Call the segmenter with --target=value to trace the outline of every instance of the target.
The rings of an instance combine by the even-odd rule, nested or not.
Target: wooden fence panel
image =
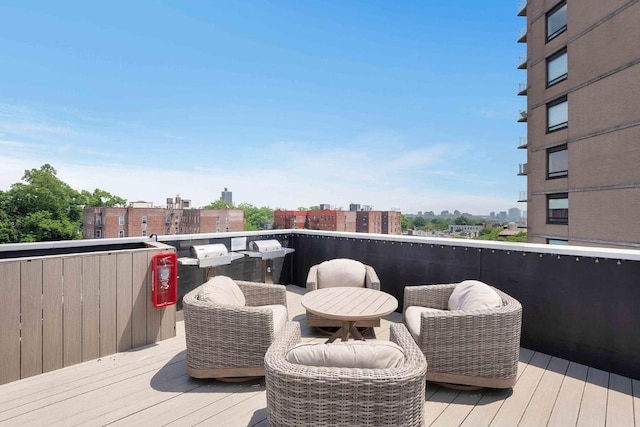
[[[116,320],[116,294],[117,290],[116,275],[117,261],[115,253],[100,256],[100,356],[105,356],[116,352],[117,333]]]
[[[56,257],[31,258],[0,262],[0,290],[4,295],[0,312],[0,385],[16,380],[155,342],[175,336],[176,307],[154,308],[151,301],[151,259],[154,254],[168,252],[164,247],[143,251],[85,254]]]
[[[63,269],[64,278],[63,283],[64,300],[63,311],[63,326],[64,330],[63,337],[63,358],[64,366],[68,366],[82,362],[82,272],[82,257],[64,258]]]
[[[150,268],[150,263],[146,252],[137,252],[133,254],[132,285],[133,306],[131,315],[132,319],[132,344],[134,348],[147,345],[147,306],[149,297],[147,291],[147,275]]]
[[[43,372],[48,372],[63,367],[63,263],[62,258],[51,258],[43,260],[42,306],[43,305],[42,319],[43,349],[42,357]]]
[[[123,253],[117,255],[116,278],[116,310],[117,346],[116,350],[119,352],[128,350],[132,348],[132,293],[133,286],[132,282],[133,266],[133,253]]]
[[[84,361],[95,359],[100,356],[99,322],[100,298],[99,290],[100,280],[100,256],[86,256],[82,258],[82,359]]]
[[[21,262],[20,299],[22,335],[21,336],[21,377],[23,378],[42,373],[42,267],[43,263],[42,260],[31,260],[29,261]]]
[[[20,379],[20,267],[20,263],[0,263],[0,292],[2,292],[2,308],[0,312],[0,384]]]

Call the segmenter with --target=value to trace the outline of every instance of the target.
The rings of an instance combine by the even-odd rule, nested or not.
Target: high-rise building
[[[224,201],[230,204],[231,205],[233,205],[232,196],[232,192],[230,191],[225,187],[221,194],[220,200]]]
[[[519,147],[527,150],[527,163],[520,165],[520,175],[526,175],[528,190],[524,198],[527,203],[529,241],[534,243],[571,244],[589,246],[640,247],[640,229],[637,225],[640,203],[640,2],[623,0],[608,1],[596,0],[530,0],[522,3],[518,15],[526,17],[527,23],[518,40],[527,44],[527,56],[521,58],[518,68],[526,70],[527,81],[521,85],[519,95],[527,96],[527,110],[521,112],[519,121],[527,123],[527,139],[521,137]]]

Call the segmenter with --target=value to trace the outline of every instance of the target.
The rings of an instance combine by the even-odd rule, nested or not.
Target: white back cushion
[[[286,355],[287,362],[308,366],[348,368],[375,369],[383,369],[400,367],[404,362],[405,356],[402,347],[389,341],[369,341],[365,342],[351,342],[324,344],[301,343],[291,348]]]
[[[482,282],[475,280],[466,280],[456,285],[454,290],[450,296],[448,305],[450,310],[462,310],[466,311],[479,309],[500,307],[502,304],[502,299],[490,286]]]
[[[317,268],[317,276],[318,288],[343,287],[365,287],[365,279],[366,269],[364,265],[358,261],[351,259],[333,259],[319,264]]]
[[[244,306],[246,302],[244,295],[236,283],[230,278],[226,276],[215,276],[203,284],[197,299],[205,302],[228,305],[240,306]]]

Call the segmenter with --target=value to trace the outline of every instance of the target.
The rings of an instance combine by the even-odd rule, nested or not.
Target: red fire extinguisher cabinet
[[[152,260],[152,300],[154,307],[161,307],[176,304],[177,300],[177,256],[175,252],[163,253],[155,255]]]

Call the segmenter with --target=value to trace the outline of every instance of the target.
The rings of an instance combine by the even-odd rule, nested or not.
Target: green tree
[[[496,227],[485,227],[479,231],[479,235],[474,240],[491,240],[496,241],[519,242],[527,242],[527,232],[521,232],[515,235],[509,236],[499,236],[500,232],[502,232],[504,228]]]
[[[115,196],[108,192],[104,190],[99,189],[95,189],[92,193],[86,190],[81,190],[81,200],[84,207],[126,207],[127,200],[117,196]]]
[[[470,220],[464,216],[460,216],[456,218],[455,217],[454,224],[459,225],[464,225],[471,224]]]
[[[213,202],[212,202],[207,205],[202,208],[204,209],[233,209],[235,208],[233,204],[223,200],[217,200]]]
[[[416,228],[420,228],[424,227],[427,223],[427,221],[424,217],[420,216],[417,216],[413,218],[413,226]]]
[[[404,231],[408,230],[410,223],[409,219],[403,214],[401,214],[401,230]]]
[[[3,224],[0,228],[4,230],[0,239],[8,239],[3,243],[81,239],[80,229],[82,220],[82,198],[79,192],[73,189],[57,177],[57,171],[50,164],[46,164],[37,169],[26,170],[22,180],[25,182],[13,184],[9,190],[3,194],[1,207],[4,214],[0,219]],[[12,233],[7,231],[7,227],[13,227],[16,231]]]
[[[245,227],[245,231],[255,231],[261,229],[262,224],[273,223],[274,217],[274,210],[268,207],[263,207],[259,208],[247,203],[242,203],[237,206],[238,209],[242,209],[244,211]]]

